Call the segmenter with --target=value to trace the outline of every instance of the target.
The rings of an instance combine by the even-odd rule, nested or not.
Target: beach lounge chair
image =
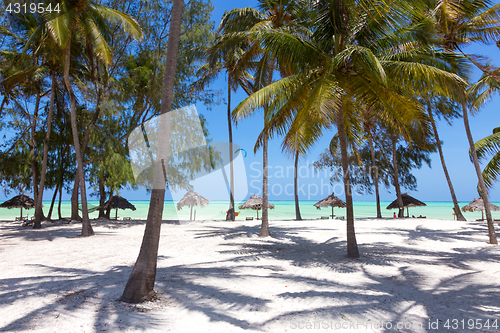
[[[246,220],[253,220],[253,217],[246,217]]]
[[[329,216],[321,216],[321,219],[329,219]]]

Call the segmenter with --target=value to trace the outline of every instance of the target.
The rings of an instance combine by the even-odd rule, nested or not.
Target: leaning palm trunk
[[[459,206],[449,174],[446,165],[438,133],[436,124],[435,123],[430,105],[428,105],[428,112],[433,130],[441,162],[442,166],[448,185],[453,202],[454,206],[454,212],[456,217],[458,221],[466,221],[466,220],[461,211]]]
[[[300,211],[298,193],[298,166],[299,154],[299,150],[297,149],[295,153],[294,174],[294,192],[295,204],[296,220],[302,220],[301,214]]]
[[[44,147],[42,163],[42,167],[39,186],[38,195],[35,204],[35,216],[33,229],[41,228],[41,221],[43,217],[42,201],[44,190],[46,174],[48,158],[48,149],[51,131],[51,126],[55,95],[56,83],[55,73],[52,71],[51,76],[52,81],[50,102],[47,120],[47,129],[46,136],[44,142]]]
[[[139,255],[126,285],[121,299],[126,302],[137,303],[149,300],[155,295],[154,290],[154,286],[156,275],[157,260],[166,185],[166,181],[161,159],[168,160],[168,144],[160,144],[158,148],[149,211],[142,243]],[[168,143],[170,135],[170,119],[169,114],[172,104],[176,61],[179,42],[184,0],[174,0],[172,9],[168,44],[167,50],[165,71],[163,81],[162,99],[160,125],[167,125],[166,132],[161,126],[159,142]]]
[[[228,99],[227,116],[228,124],[229,146],[230,170],[230,204],[229,209],[226,216],[226,220],[231,221],[235,221],[234,197],[234,182],[233,159],[233,143],[232,132],[231,109],[231,81],[228,75]]]
[[[70,113],[71,125],[73,137],[75,153],[77,161],[77,176],[79,180],[81,197],[82,213],[82,231],[81,236],[90,236],[94,234],[90,221],[88,213],[85,181],[83,167],[83,158],[81,153],[78,132],[76,114],[76,98],[73,92],[69,77],[71,50],[71,31],[66,45],[65,52],[64,79],[70,99]]]
[[[488,193],[485,185],[478,159],[474,143],[470,129],[468,119],[468,112],[466,102],[462,102],[462,106],[464,123],[466,132],[470,147],[470,153],[473,159],[473,163],[475,168],[478,179],[479,185],[482,193],[481,194],[484,204],[484,208],[487,220],[489,239],[490,244],[498,244],[497,239],[494,228],[493,221],[490,209],[490,205],[488,197]]]
[[[353,202],[351,188],[349,167],[348,165],[347,142],[346,134],[345,130],[343,108],[337,111],[337,123],[339,138],[341,149],[341,154],[344,186],[346,198],[347,236],[347,254],[349,258],[359,258],[359,250],[358,250],[355,232],[354,223]]]
[[[394,182],[394,186],[396,191],[399,209],[398,216],[400,218],[404,217],[404,210],[399,181],[399,176],[397,160],[397,148],[396,150],[397,139],[395,135],[391,135],[392,145],[392,156],[393,168],[394,176],[393,174]]]
[[[55,189],[53,195],[51,202],[51,203],[47,217],[48,220],[51,220],[52,212],[53,214],[53,209],[55,204],[55,200],[57,196],[59,189],[59,184],[57,184]]]
[[[373,142],[373,139],[371,133],[368,133],[368,138],[370,147],[372,163],[372,167],[374,172],[374,180],[376,196],[377,216],[377,218],[382,218],[381,211],[380,198],[379,191],[378,170],[378,168],[376,164],[375,153]]]

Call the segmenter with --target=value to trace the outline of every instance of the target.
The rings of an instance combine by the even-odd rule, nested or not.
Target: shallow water
[[[410,216],[425,216],[428,218],[453,220],[453,215],[452,202],[427,202],[425,207],[410,207],[409,212]],[[196,214],[196,220],[221,220],[225,219],[225,213],[228,208],[228,202],[222,201],[211,201],[209,205],[205,207],[195,207],[192,212]],[[295,218],[295,208],[294,201],[270,201],[275,205],[275,209],[269,211],[269,218],[273,220],[287,220]],[[314,219],[326,216],[331,215],[331,208],[321,208],[321,210],[316,209],[313,205],[316,201],[305,201],[300,201],[300,206],[301,214],[303,219]],[[130,201],[137,208],[135,211],[127,210],[118,210],[118,218],[129,217],[133,219],[146,219],[149,206],[149,201]],[[363,201],[354,201],[354,212],[355,218],[376,217],[376,206],[375,202]],[[173,201],[166,201],[164,208],[163,219],[175,220],[173,219],[187,220],[190,216],[190,211],[188,206],[177,212]],[[8,209],[2,208],[0,211],[0,220],[14,220],[16,216],[20,216],[20,209]],[[237,219],[242,220],[248,217],[256,218],[257,212],[253,210],[241,210],[237,209],[240,213]],[[391,217],[396,210],[388,210],[384,208],[389,205],[389,201],[381,202],[382,212],[382,216],[386,218]],[[63,217],[70,217],[70,201],[63,201],[61,209]],[[463,214],[467,220],[473,220],[481,218],[481,212],[467,212]],[[346,215],[346,208],[334,208],[334,213],[336,217],[341,217]],[[34,209],[29,210],[23,210],[23,215],[32,217]],[[44,211],[46,215],[50,206],[50,201],[44,201]],[[89,207],[93,207],[98,205],[98,201],[89,201]],[[492,212],[493,218],[500,219],[500,212]],[[52,217],[57,219],[57,202]],[[90,214],[90,218],[97,218],[98,212]],[[111,216],[115,217],[115,212],[113,209]],[[259,218],[262,212],[259,210]],[[242,203],[237,203],[236,206],[240,205]],[[495,204],[500,206],[500,202]]]

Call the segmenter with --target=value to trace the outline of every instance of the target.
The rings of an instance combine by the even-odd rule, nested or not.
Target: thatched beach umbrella
[[[482,211],[482,218],[484,221],[484,208],[485,210],[484,202],[482,198],[480,198],[473,200],[473,201],[460,209],[464,212]],[[500,207],[491,203],[489,205],[490,211],[500,211]]]
[[[108,209],[108,208],[112,209],[116,209],[115,219],[117,219],[117,215],[118,209],[123,209],[121,210],[130,209],[134,211],[136,210],[136,207],[127,200],[124,198],[118,195],[114,195],[109,201],[105,203],[104,208]]]
[[[246,202],[239,206],[239,209],[252,209],[257,211],[257,219],[259,218],[258,213],[258,211],[263,208],[262,207],[263,200],[260,196],[254,195],[253,194]],[[268,202],[268,207],[269,209],[273,209],[276,207],[272,204]]]
[[[407,209],[407,217],[409,217],[409,207],[427,206],[426,205],[426,204],[414,198],[406,193],[404,193],[403,195],[402,193],[403,208],[406,207]],[[397,199],[394,201],[385,208],[387,209],[397,209],[399,208],[398,201]]]
[[[187,206],[191,207],[190,208],[190,220],[192,220],[193,214],[193,207],[196,206],[205,206],[209,204],[209,200],[191,190],[189,192],[185,194],[183,198],[177,203],[177,208],[179,211],[182,207]]]
[[[11,199],[6,201],[0,205],[1,208],[20,208],[20,217],[22,220],[23,214],[23,208],[26,209],[30,209],[34,207],[35,203],[33,199],[23,194],[11,198]]]
[[[331,207],[332,209],[332,219],[334,216],[334,207],[340,207],[344,208],[346,207],[346,203],[332,193],[332,194],[316,203],[314,205],[318,210],[322,207]]]

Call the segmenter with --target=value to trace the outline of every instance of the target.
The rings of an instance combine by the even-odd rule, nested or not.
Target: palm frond
[[[97,4],[91,5],[89,3],[88,10],[93,16],[97,17],[101,17],[107,20],[120,24],[123,30],[127,33],[131,35],[137,40],[142,40],[144,36],[141,28],[138,22],[132,17],[124,13],[114,9]]]

